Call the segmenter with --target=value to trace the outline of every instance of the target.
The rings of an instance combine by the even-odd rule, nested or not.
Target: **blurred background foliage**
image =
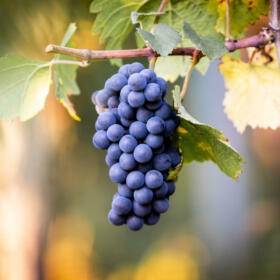
[[[239,135],[223,113],[222,101],[225,90],[223,79],[217,69],[218,62],[213,62],[203,78],[197,71],[193,73],[185,105],[196,118],[222,130],[232,143],[243,155],[247,162],[238,183],[228,178],[211,163],[193,164],[184,167],[177,183],[177,190],[171,201],[171,206],[158,225],[145,228],[136,233],[128,231],[125,227],[114,227],[108,223],[107,216],[116,185],[109,181],[104,152],[94,149],[91,144],[96,114],[90,100],[91,93],[103,86],[105,80],[117,70],[107,60],[93,62],[87,69],[78,69],[78,80],[82,95],[71,98],[83,122],[74,122],[50,93],[45,109],[35,118],[25,123],[16,122],[0,123],[0,279],[30,280],[35,279],[58,280],[87,279],[113,280],[140,279],[175,280],[226,279],[262,279],[271,280],[280,278],[280,208],[279,174],[280,168],[280,130],[261,130],[249,131],[243,136]],[[54,1],[16,0],[0,0],[0,55],[15,52],[34,59],[52,59],[43,51],[48,43],[59,44],[69,22],[77,22],[78,30],[73,39],[78,48],[101,49],[97,37],[91,35],[91,26],[94,18],[88,11],[90,0],[75,1],[71,0]],[[126,42],[126,48],[135,47],[135,41],[131,37]],[[145,59],[137,59],[147,65]]]

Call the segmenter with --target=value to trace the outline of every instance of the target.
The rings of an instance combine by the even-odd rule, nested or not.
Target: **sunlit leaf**
[[[217,165],[225,174],[237,181],[238,173],[242,171],[240,164],[244,162],[242,158],[229,144],[227,140],[220,131],[208,125],[200,123],[189,114],[181,103],[180,98],[180,87],[176,85],[173,93],[174,101],[174,105],[178,110],[178,115],[180,118],[180,125],[177,130],[177,141],[179,148],[182,152],[183,160],[185,164],[195,161],[203,162],[204,161],[211,161]]]
[[[72,117],[76,120],[80,120],[76,113],[76,112],[69,99],[69,95],[79,95],[80,91],[79,87],[76,81],[76,72],[79,66],[76,65],[62,64],[55,64],[54,67],[54,76],[56,88],[56,96],[64,106]],[[71,42],[71,38],[77,29],[76,23],[71,23],[68,27],[61,44],[63,46],[68,46],[75,47]],[[59,54],[55,56],[55,60],[69,60],[73,61],[76,60],[72,57]]]
[[[220,65],[220,69],[225,79],[227,90],[224,101],[225,111],[228,116],[233,122],[237,129],[240,133],[244,132],[247,126],[264,128],[270,128],[275,129],[280,126],[280,95],[279,91],[280,77],[279,69],[276,67],[276,63],[267,66],[261,65],[250,65],[246,63],[232,59],[228,57],[224,57],[222,60],[223,64]]]
[[[16,54],[10,54],[0,59],[0,118],[7,120],[11,120],[18,117],[23,121],[31,118],[37,114],[44,106],[45,100],[48,93],[51,82],[51,76],[48,62],[29,59]]]

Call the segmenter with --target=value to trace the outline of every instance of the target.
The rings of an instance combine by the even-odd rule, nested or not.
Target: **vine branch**
[[[71,56],[87,61],[98,59],[111,58],[123,58],[142,57],[146,57],[151,58],[161,56],[149,47],[140,49],[114,50],[96,50],[98,51],[87,49],[78,49],[66,47],[51,44],[47,46],[45,51],[48,53],[62,54]],[[251,47],[256,47],[258,48],[270,43],[274,40],[273,32],[268,28],[265,32],[261,32],[260,34],[238,40],[227,41],[225,45],[230,53],[238,49],[246,48]],[[189,47],[179,47],[181,48],[176,48],[168,55],[175,56],[193,56],[194,52],[197,48]],[[205,55],[199,50],[197,56],[201,57]]]

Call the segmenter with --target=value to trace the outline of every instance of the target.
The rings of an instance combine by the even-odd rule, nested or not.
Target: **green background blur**
[[[24,123],[16,121],[0,124],[0,279],[30,280],[35,279],[59,280],[88,279],[124,280],[129,279],[174,279],[178,280],[221,279],[280,279],[280,186],[279,182],[280,160],[280,131],[262,130],[249,131],[244,135],[239,135],[223,112],[222,102],[225,89],[223,79],[217,68],[218,62],[213,62],[203,78],[197,71],[193,72],[185,104],[196,118],[223,131],[235,148],[241,152],[246,162],[238,183],[228,178],[211,163],[195,163],[184,167],[178,179],[176,192],[171,199],[170,208],[156,226],[143,228],[140,232],[131,232],[124,227],[113,227],[106,219],[117,186],[109,180],[107,167],[104,160],[105,152],[93,148],[91,142],[97,115],[91,103],[90,97],[92,92],[102,87],[106,79],[118,70],[107,61],[95,61],[87,68],[78,70],[78,82],[82,95],[71,98],[82,121],[76,122],[70,118],[66,111],[50,92],[44,110],[33,119]],[[102,49],[98,42],[98,37],[91,34],[91,27],[94,17],[88,13],[89,1],[70,1],[0,0],[0,56],[14,52],[36,59],[49,60],[53,57],[44,53],[45,46],[50,43],[59,44],[69,23],[77,22],[78,30],[73,39],[78,48]],[[131,36],[125,43],[125,48],[135,48],[135,43]],[[146,59],[136,59],[146,65]]]

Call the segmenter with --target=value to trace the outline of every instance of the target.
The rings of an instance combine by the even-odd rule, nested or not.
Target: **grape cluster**
[[[169,204],[169,197],[175,192],[175,185],[173,181],[167,179],[169,170],[177,166],[181,161],[181,157],[177,149],[170,146],[170,137],[174,134],[179,122],[170,105],[164,101],[167,85],[164,79],[157,77],[153,70],[144,68],[140,62],[120,66],[120,70],[106,81],[104,89],[95,92],[92,96],[92,100],[100,114],[95,124],[97,132],[93,135],[93,145],[99,149],[107,149],[106,162],[110,169],[109,174],[112,181],[118,183],[118,192],[113,196],[112,208],[108,215],[109,221],[114,225],[126,224],[130,230],[140,230],[144,224],[153,225],[158,222],[161,214],[167,211]]]

